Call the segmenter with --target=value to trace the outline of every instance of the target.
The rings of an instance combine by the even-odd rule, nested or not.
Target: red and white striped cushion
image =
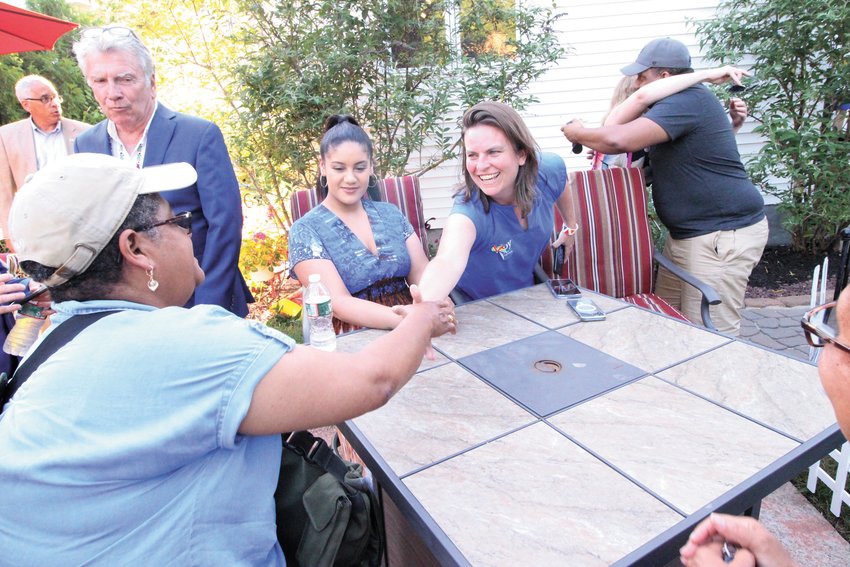
[[[653,293],[644,293],[642,294],[630,295],[623,298],[626,301],[638,306],[655,312],[662,313],[681,320],[688,321],[684,314],[668,303],[667,301]]]
[[[414,176],[403,176],[399,177],[385,178],[379,181],[378,187],[382,200],[396,205],[408,219],[420,240],[427,255],[427,236],[419,182],[419,178]]]
[[[318,200],[315,188],[305,190],[292,192],[290,196],[290,214],[293,222],[299,219],[303,216],[310,210],[318,204]]]
[[[653,271],[652,260],[653,248],[647,210],[644,179],[640,168],[611,168],[611,169],[574,172],[570,176],[580,229],[576,236],[576,245],[566,259],[561,277],[570,277],[581,286],[614,297],[622,297],[651,292]],[[561,221],[556,210],[556,229],[560,229]]]

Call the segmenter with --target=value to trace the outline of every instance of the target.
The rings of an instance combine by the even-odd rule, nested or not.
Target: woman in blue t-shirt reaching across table
[[[464,185],[455,195],[454,205],[445,225],[437,255],[426,268],[420,281],[423,296],[443,298],[454,288],[470,299],[492,296],[532,285],[534,267],[551,236],[554,222],[554,204],[567,222],[557,244],[565,243],[571,248],[578,227],[574,205],[568,187],[568,177],[563,159],[556,154],[540,153],[530,131],[516,111],[503,103],[487,101],[475,105],[465,113],[462,123],[462,158]]]
[[[335,318],[334,325],[337,334],[359,327],[393,329],[402,318],[391,310],[391,306],[412,303],[409,285],[417,283],[428,261],[419,238],[410,223],[397,207],[391,204],[364,199],[370,184],[370,179],[374,180],[372,143],[367,134],[351,116],[333,115],[325,121],[325,131],[320,144],[320,171],[318,190],[322,202],[293,224],[289,234],[289,262],[293,275],[305,286],[310,274],[318,273],[331,294]]]

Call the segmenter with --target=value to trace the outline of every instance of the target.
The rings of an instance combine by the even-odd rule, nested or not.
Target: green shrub
[[[753,79],[748,81],[744,97],[757,124],[755,131],[765,137],[766,144],[747,166],[752,178],[766,193],[777,195],[796,249],[821,255],[836,243],[839,230],[850,223],[850,201],[847,197],[847,173],[850,144],[846,115],[838,107],[850,101],[850,44],[850,4],[844,0],[759,0],[748,2],[725,0],[718,6],[716,18],[696,23],[697,32],[708,59],[726,63],[752,62]]]

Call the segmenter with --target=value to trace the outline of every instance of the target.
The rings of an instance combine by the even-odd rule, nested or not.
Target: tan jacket
[[[0,126],[0,229],[8,245],[8,215],[14,195],[23,184],[27,176],[37,170],[37,162],[31,122],[29,118]],[[61,118],[62,132],[69,154],[73,153],[74,141],[78,135],[88,129],[90,125],[70,119]]]

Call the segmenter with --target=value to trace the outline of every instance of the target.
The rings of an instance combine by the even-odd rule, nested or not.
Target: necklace
[[[134,159],[136,169],[141,169],[142,153],[144,142],[140,141],[136,146],[134,153]],[[123,161],[127,159],[132,159],[125,155],[125,148],[122,142],[119,147],[119,154],[118,156],[119,160]]]
[[[144,146],[144,140],[142,138],[136,146],[132,156],[128,156],[125,146],[122,142],[118,141],[118,151],[117,158],[122,161],[129,160],[133,160],[137,169],[142,169],[142,153]],[[115,142],[111,135],[109,137],[110,153],[113,154],[113,146]]]

